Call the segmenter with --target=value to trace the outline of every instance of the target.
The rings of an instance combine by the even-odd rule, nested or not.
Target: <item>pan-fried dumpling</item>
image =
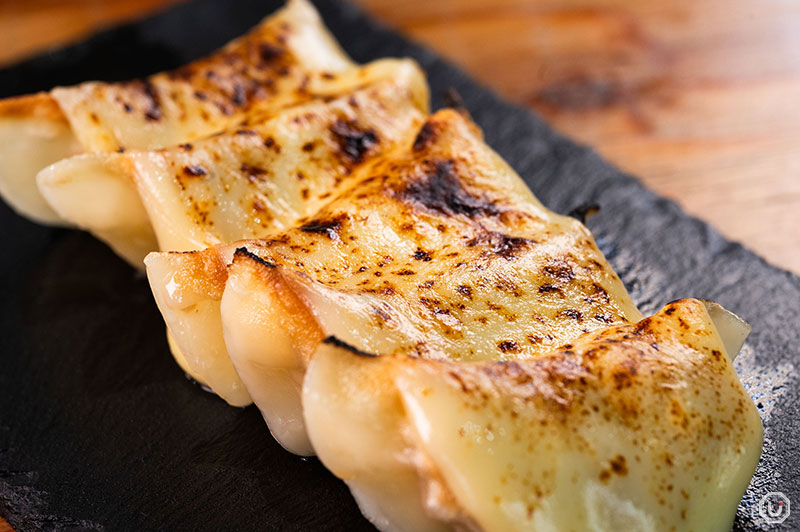
[[[427,95],[423,75],[412,62],[402,62],[407,68],[392,68],[399,76],[368,86],[340,99],[294,107],[263,123],[194,143],[190,150],[185,147],[134,154],[109,154],[133,177],[163,249],[176,250],[196,249],[239,238],[262,236],[291,225],[318,210],[333,195],[353,184],[358,169],[378,159],[394,145],[409,145],[423,121]],[[204,383],[233,405],[249,404],[250,398],[228,359],[223,342],[219,306],[233,249],[223,246],[200,254],[167,253],[150,262],[149,273],[155,296],[171,332],[171,346],[176,358],[193,378]],[[94,177],[85,170],[63,174],[74,180],[66,189]],[[85,209],[78,194],[72,206],[76,215]],[[75,158],[80,163],[97,159],[94,155]],[[66,160],[50,169],[73,164],[73,160]]]
[[[351,88],[335,99],[319,99],[272,113],[254,112],[235,128],[209,138],[156,151],[134,151],[84,154],[60,161],[42,171],[37,178],[41,193],[60,216],[80,227],[90,230],[138,268],[147,253],[159,249],[174,251],[193,250],[240,239],[260,237],[293,224],[298,219],[317,210],[331,196],[347,184],[354,167],[377,156],[395,143],[412,137],[427,113],[428,93],[424,75],[414,61],[386,59],[338,75],[341,88]]]
[[[739,502],[761,454],[762,430],[759,414],[734,371],[731,357],[704,303],[690,299],[671,303],[651,318],[582,335],[568,344],[526,360],[499,362],[458,362],[398,356],[370,357],[333,339],[321,347],[311,361],[304,383],[303,404],[310,439],[321,461],[349,485],[364,514],[383,531],[471,530],[483,532],[517,530],[556,531],[568,530],[646,532],[666,530],[729,531]]]
[[[312,98],[342,93],[339,74],[357,67],[344,53],[326,29],[312,5],[305,0],[290,0],[287,6],[262,22],[250,32],[210,56],[173,71],[154,75],[144,79],[118,83],[87,82],[73,87],[56,88],[51,92],[0,100],[0,192],[9,204],[22,214],[43,223],[64,222],[46,204],[36,191],[35,178],[37,172],[53,162],[84,151],[116,151],[120,149],[156,149],[204,137],[237,124],[256,108],[276,109]]]
[[[575,219],[554,214],[539,203],[516,174],[483,141],[477,127],[454,110],[444,110],[429,118],[417,137],[372,164],[357,169],[358,182],[297,226],[264,239],[188,254],[150,254],[145,262],[155,297],[174,337],[188,337],[186,321],[175,320],[170,309],[208,305],[204,320],[221,320],[225,339],[212,345],[225,345],[238,374],[282,445],[295,452],[310,454],[300,411],[299,392],[306,363],[322,338],[331,334],[370,352],[412,352],[422,356],[446,356],[456,360],[523,359],[551,349],[586,331],[639,319],[639,313],[585,227]],[[211,282],[217,295],[225,282],[219,318],[214,298],[202,298],[206,284]],[[224,359],[226,353],[204,351],[201,358]],[[181,346],[187,360],[199,357]],[[235,255],[224,277],[222,265]]]

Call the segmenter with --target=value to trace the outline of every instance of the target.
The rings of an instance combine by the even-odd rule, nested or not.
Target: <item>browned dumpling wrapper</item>
[[[316,351],[308,369],[303,390],[304,415],[313,446],[323,463],[348,484],[365,515],[382,530],[506,532],[510,530],[634,532],[730,530],[739,503],[759,459],[763,433],[758,411],[734,371],[732,362],[748,329],[742,322],[716,304],[688,299],[672,302],[651,318],[587,333],[559,347],[524,360],[467,362],[399,356],[371,356],[332,338]]]
[[[59,215],[98,236],[133,265],[139,268],[146,253],[157,250],[186,251],[246,238],[258,238],[294,224],[300,218],[311,214],[350,182],[354,167],[379,156],[396,143],[412,138],[428,110],[428,93],[424,75],[414,61],[386,59],[337,75],[343,93],[274,111],[253,111],[237,126],[207,138],[159,150],[127,150],[123,153],[110,152],[82,154],[51,165],[37,176],[41,193]]]
[[[267,239],[241,242],[192,253],[153,253],[146,259],[148,278],[172,336],[191,367],[189,373],[219,392],[241,382],[261,409],[278,440],[292,452],[312,453],[303,426],[299,395],[305,368],[321,339],[331,334],[370,353],[411,352],[423,357],[447,357],[457,360],[525,359],[547,351],[587,331],[640,319],[640,315],[585,227],[575,219],[553,213],[540,204],[510,167],[484,143],[479,128],[458,112],[446,109],[431,116],[417,135],[380,158],[353,171],[354,183],[313,215]],[[224,373],[204,370],[212,366],[229,368]]]
[[[340,94],[353,86],[344,87],[338,75],[359,68],[343,52],[324,26],[316,10],[305,0],[290,0],[286,7],[266,19],[244,36],[233,41],[210,56],[173,71],[156,74],[142,79],[117,83],[89,82],[71,87],[58,87],[49,92],[0,100],[0,195],[18,212],[41,223],[62,224],[71,222],[53,210],[37,190],[35,178],[39,171],[58,160],[83,152],[109,152],[134,149],[156,149],[192,141],[232,127],[256,110],[272,111],[314,98]],[[86,202],[103,200],[88,195]],[[121,193],[118,186],[111,193]]]

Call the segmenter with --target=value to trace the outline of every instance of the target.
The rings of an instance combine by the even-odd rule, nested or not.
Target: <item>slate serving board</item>
[[[36,531],[251,530],[374,530],[360,515],[345,486],[325,471],[316,459],[302,459],[284,452],[270,436],[256,408],[233,409],[187,380],[168,354],[161,320],[145,280],[90,236],[78,232],[46,228],[28,222],[0,203],[0,450],[0,512],[18,532]],[[412,56],[427,70],[437,109],[447,88],[456,88],[493,147],[522,175],[539,199],[560,213],[589,202],[600,204],[602,211],[588,222],[598,242],[645,314],[671,300],[689,295],[717,300],[750,322],[754,330],[736,366],[758,405],[766,426],[766,441],[759,469],[739,508],[734,531],[800,530],[800,395],[796,365],[800,365],[800,278],[772,266],[648,190],[635,179],[611,167],[591,151],[557,135],[537,117],[502,100],[429,51],[385,29],[348,4],[317,0],[317,6],[337,38],[356,60],[365,61],[384,56]],[[119,80],[174,67],[209,52],[248,29],[281,3],[261,0],[195,0],[154,17],[106,31],[86,41],[0,71],[0,98],[92,79]],[[785,493],[797,509],[783,525],[770,525],[758,514],[758,501],[771,490]]]

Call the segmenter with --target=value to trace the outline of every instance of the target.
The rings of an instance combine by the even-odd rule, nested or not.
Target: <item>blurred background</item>
[[[654,190],[677,201],[692,214],[712,223],[721,233],[748,246],[774,264],[800,273],[800,1],[788,0],[354,0],[376,18],[433,48],[509,99],[536,110],[567,135],[592,146],[613,163],[643,179]],[[178,2],[174,0],[0,0],[0,67],[83,37],[110,25],[149,14]]]

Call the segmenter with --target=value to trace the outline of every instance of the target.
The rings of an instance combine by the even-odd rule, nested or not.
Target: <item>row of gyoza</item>
[[[144,266],[166,324],[170,349],[183,370],[234,406],[257,404],[276,439],[290,452],[315,455],[350,487],[363,513],[381,530],[582,531],[728,530],[759,456],[762,439],[761,419],[731,365],[750,328],[716,304],[686,298],[644,320],[585,227],[542,206],[512,169],[484,143],[480,131],[463,110],[444,109],[429,116],[425,75],[411,59],[384,59],[357,66],[338,47],[308,2],[292,0],[285,8],[215,54],[176,71],[126,83],[90,83],[0,102],[0,192],[18,212],[43,223],[72,225],[91,231],[137,268]]]

